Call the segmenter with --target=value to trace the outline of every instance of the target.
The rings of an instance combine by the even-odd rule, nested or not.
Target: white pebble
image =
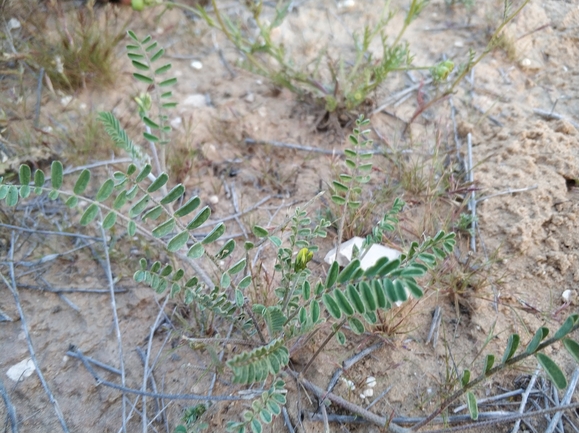
[[[364,392],[365,396],[368,397],[372,397],[374,393],[373,389],[371,388],[367,388]]]
[[[66,106],[72,101],[73,97],[71,95],[67,95],[63,97],[62,96],[61,101],[60,99],[61,105]]]
[[[31,358],[27,358],[9,368],[6,374],[12,381],[17,382],[32,375],[35,370],[34,364]]]
[[[15,18],[12,18],[8,21],[7,26],[8,30],[18,29],[21,28],[21,24],[19,20]]]
[[[564,302],[565,303],[571,303],[571,300],[572,302],[574,296],[574,292],[572,290],[566,289],[562,294],[562,299]]]
[[[371,376],[366,379],[366,385],[370,388],[372,388],[376,386],[377,382],[375,378],[376,377]]]
[[[202,62],[195,60],[196,61],[192,61],[190,65],[193,69],[200,70],[204,67],[203,66]]]
[[[213,195],[209,197],[209,201],[210,203],[215,205],[216,204],[219,202],[219,197],[217,195]]]
[[[339,9],[350,9],[354,7],[355,7],[355,0],[345,0],[338,2],[337,6],[338,8]]]
[[[201,108],[206,106],[207,104],[205,95],[201,94],[193,94],[189,95],[183,100],[182,105],[188,106],[192,106],[196,108]]]
[[[176,128],[182,124],[182,118],[180,117],[176,117],[170,121],[170,125],[174,128]]]

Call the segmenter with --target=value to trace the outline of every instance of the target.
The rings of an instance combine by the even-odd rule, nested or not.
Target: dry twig
[[[12,232],[9,254],[9,259],[8,263],[11,282],[6,279],[2,273],[0,273],[0,277],[11,292],[14,298],[15,302],[21,321],[22,328],[26,338],[30,357],[35,367],[36,372],[53,407],[59,421],[62,429],[65,433],[69,432],[65,419],[58,403],[48,385],[38,363],[30,335],[27,321],[22,308],[16,282],[14,268],[14,251],[16,240],[15,232]]]

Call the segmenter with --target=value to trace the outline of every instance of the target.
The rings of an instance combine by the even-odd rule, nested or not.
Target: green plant
[[[180,183],[168,189],[169,175],[153,168],[145,154],[129,137],[112,113],[100,113],[100,118],[113,142],[134,159],[124,170],[115,172],[95,189],[95,194],[86,194],[92,174],[86,169],[81,171],[70,190],[65,185],[62,162],[52,162],[49,182],[41,169],[32,171],[27,164],[19,167],[19,184],[0,184],[0,197],[10,208],[32,195],[46,194],[52,200],[63,200],[69,208],[82,209],[78,222],[84,227],[97,220],[104,231],[121,226],[131,237],[136,235],[164,249],[170,259],[149,264],[143,257],[133,279],[171,297],[182,296],[186,304],[193,304],[207,315],[212,331],[206,341],[221,344],[230,338],[219,338],[225,328],[233,329],[234,337],[253,345],[253,349],[227,354],[225,362],[219,361],[218,373],[227,372],[236,384],[247,386],[262,382],[266,388],[244,413],[240,421],[230,420],[227,430],[239,432],[259,432],[277,416],[286,402],[286,378],[293,378],[311,389],[317,389],[303,377],[332,338],[343,344],[347,336],[342,329],[346,323],[353,334],[360,334],[372,328],[380,311],[390,311],[396,303],[423,296],[420,278],[442,261],[454,250],[455,234],[442,232],[414,243],[396,260],[382,258],[367,269],[362,269],[360,260],[370,245],[381,241],[385,233],[395,230],[404,202],[398,199],[374,228],[355,259],[342,270],[335,261],[323,278],[312,273],[308,266],[317,248],[315,241],[325,236],[329,222],[323,219],[313,225],[305,209],[298,209],[276,228],[253,227],[254,238],[239,249],[233,239],[217,244],[226,232],[226,225],[221,221],[200,239],[195,236],[195,231],[211,217],[211,210],[207,206],[200,209],[201,199],[195,195],[184,201],[185,187]],[[158,78],[171,69],[170,63],[153,66],[165,53],[149,36],[142,39],[130,32],[129,57],[139,72],[134,73],[136,79],[147,84],[155,94],[151,96],[143,95],[138,102],[145,131],[144,136],[151,144],[152,159],[159,158],[158,148],[168,145],[170,129],[164,110],[172,107],[171,94],[165,89],[176,83],[174,78]],[[421,425],[443,411],[450,403],[463,395],[467,396],[472,417],[476,419],[476,406],[470,390],[488,377],[530,356],[535,356],[557,386],[564,388],[566,381],[559,367],[540,351],[561,339],[568,351],[579,361],[579,344],[568,338],[569,333],[578,328],[579,315],[571,315],[552,338],[543,342],[548,333],[547,328],[541,328],[522,354],[515,355],[521,338],[513,333],[500,365],[494,366],[495,356],[487,355],[481,376],[470,381],[470,371],[465,371],[460,380],[460,388],[440,405]],[[349,142],[354,146],[346,153],[349,172],[341,175],[334,185],[336,191],[332,200],[345,207],[338,226],[343,227],[347,209],[357,209],[356,196],[367,182],[371,166],[370,157],[364,153],[359,139],[368,121],[360,116]],[[271,244],[276,252],[274,299],[268,305],[251,302],[248,295],[251,290],[256,290],[257,276],[249,265],[251,256],[265,243]],[[291,353],[328,327],[324,324],[331,324],[331,330],[302,370],[297,372],[289,364]],[[387,420],[326,392],[328,398],[394,432],[408,431]],[[203,413],[206,406],[197,405],[186,412],[181,431],[190,427],[204,428]],[[210,278],[204,269],[210,269],[217,278]],[[210,395],[198,398],[210,400]]]
[[[402,28],[391,42],[386,35],[385,30],[395,15],[387,2],[376,23],[365,25],[362,31],[351,34],[353,55],[349,58],[340,53],[336,58],[327,48],[314,60],[309,59],[307,64],[303,64],[288,54],[283,44],[277,41],[273,34],[286,18],[292,4],[289,0],[278,4],[273,17],[265,17],[263,1],[249,2],[245,4],[257,28],[257,34],[246,26],[242,21],[233,19],[223,13],[215,0],[211,1],[214,17],[202,7],[194,9],[189,6],[172,1],[138,1],[137,9],[162,4],[186,9],[202,17],[208,25],[221,31],[237,49],[244,58],[242,66],[253,73],[266,77],[276,86],[285,88],[303,97],[311,97],[330,114],[356,111],[359,107],[372,104],[369,97],[387,78],[392,72],[411,69],[429,69],[437,80],[444,79],[453,68],[453,63],[447,60],[437,65],[425,67],[412,66],[412,57],[408,45],[401,40],[409,26],[419,15],[429,2],[422,0],[410,0]],[[375,55],[370,47],[377,40],[381,46],[381,56]]]

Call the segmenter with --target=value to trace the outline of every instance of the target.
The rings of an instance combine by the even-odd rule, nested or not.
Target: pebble
[[[193,69],[200,70],[204,67],[203,66],[202,62],[195,60],[196,61],[192,61],[190,65]]]
[[[209,197],[209,202],[214,205],[218,203],[219,201],[219,197],[217,195],[213,195]]]
[[[346,10],[354,8],[356,4],[355,1],[356,0],[345,0],[338,2],[337,6],[338,8],[339,9],[344,9]]]
[[[182,105],[185,105],[192,106],[196,108],[201,108],[206,106],[206,99],[205,95],[201,94],[190,94],[192,95],[188,95],[182,103]]]
[[[7,26],[8,30],[18,29],[21,28],[21,24],[19,20],[15,18],[12,18],[8,21]]]
[[[171,127],[176,128],[182,124],[182,118],[180,117],[174,117],[170,122]]]
[[[67,96],[63,96],[60,101],[61,103],[61,105],[66,106],[72,101],[73,97],[69,95],[65,95]]]
[[[28,377],[34,373],[35,367],[33,362],[31,358],[27,358],[9,368],[6,374],[12,381],[17,382],[23,379]]]

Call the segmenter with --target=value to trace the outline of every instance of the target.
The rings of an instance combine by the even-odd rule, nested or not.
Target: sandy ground
[[[579,252],[579,8],[575,2],[532,1],[508,28],[509,50],[496,49],[485,58],[451,98],[440,102],[420,116],[404,138],[400,131],[424,98],[433,97],[435,89],[420,87],[401,103],[388,97],[425,79],[419,72],[395,75],[373,96],[375,108],[390,100],[390,104],[371,118],[377,144],[394,153],[411,149],[413,157],[375,157],[376,172],[366,199],[380,204],[367,218],[371,221],[392,202],[385,191],[403,193],[408,204],[402,216],[402,231],[390,240],[400,246],[425,234],[430,235],[465,211],[465,191],[476,190],[478,226],[475,253],[469,251],[469,235],[461,234],[456,257],[450,259],[431,277],[432,286],[423,300],[407,304],[388,318],[390,327],[365,338],[351,338],[346,348],[329,345],[307,377],[324,387],[339,363],[380,339],[386,345],[346,373],[349,379],[360,384],[369,376],[377,377],[375,395],[390,390],[372,409],[383,416],[425,416],[448,391],[447,378],[454,369],[479,371],[485,353],[502,354],[509,334],[517,332],[525,344],[540,325],[555,329],[576,308]],[[226,41],[174,10],[157,20],[154,13],[135,14],[136,31],[154,33],[172,58],[180,103],[172,117],[178,133],[173,158],[174,175],[213,209],[215,220],[265,202],[229,226],[229,233],[241,237],[254,223],[272,224],[325,188],[342,163],[336,156],[259,144],[248,145],[244,139],[285,142],[328,150],[345,148],[341,131],[315,131],[320,111],[287,91],[275,92],[266,81],[235,67],[237,55]],[[66,353],[72,344],[90,357],[119,368],[119,349],[108,293],[52,293],[44,289],[109,289],[100,232],[85,231],[87,238],[52,236],[11,230],[2,227],[2,274],[8,279],[12,248],[23,311],[38,361],[71,431],[119,432],[122,410],[120,392],[95,383],[81,363]],[[116,299],[128,386],[141,387],[142,364],[136,348],[145,349],[154,322],[162,323],[152,339],[156,386],[166,393],[206,393],[214,376],[203,372],[213,354],[184,345],[180,335],[199,335],[196,319],[177,302],[170,300],[159,315],[164,300],[131,280],[136,256],[155,257],[154,247],[136,241],[111,251],[117,293]],[[497,20],[497,2],[479,2],[470,10],[440,1],[433,1],[405,36],[420,65],[440,60],[444,56],[465,60],[469,49],[482,50]],[[13,297],[4,285],[0,310],[15,321],[0,322],[0,377],[15,407],[22,432],[58,431],[60,427],[37,375],[13,383],[5,374],[11,366],[30,356]],[[378,1],[359,2],[345,12],[328,0],[321,3],[307,2],[290,15],[277,36],[287,43],[288,51],[307,63],[321,47],[309,41],[332,41],[335,51],[346,47],[348,30],[375,18]],[[117,88],[103,92],[79,91],[65,108],[52,93],[43,98],[41,124],[54,126],[54,118],[74,118],[111,107],[125,124],[136,123],[134,108],[121,101],[143,90],[128,77],[129,68],[121,51],[118,60],[124,65]],[[61,205],[38,199],[12,215],[2,207],[2,222],[38,230],[71,231],[74,222]],[[439,152],[467,157],[467,134],[471,132],[475,183],[439,194],[429,189],[437,169],[435,157]],[[476,389],[478,398],[522,387],[537,365],[531,360]],[[173,431],[188,403],[149,400],[149,419],[157,413],[156,404],[167,405],[164,415],[150,426],[149,431]],[[291,422],[304,432],[323,431],[323,426],[299,415],[312,407],[301,390],[291,396],[288,406]],[[224,421],[239,415],[243,403],[213,405],[207,417],[212,429],[221,432]],[[443,314],[437,345],[426,343],[433,312],[439,306]],[[547,350],[569,376],[576,366],[561,346]],[[307,360],[325,336],[319,335],[291,359],[296,367]],[[341,384],[335,392],[359,404],[365,403]],[[214,384],[214,394],[232,392],[225,377]],[[315,257],[313,271],[324,275],[323,253]],[[141,430],[140,416],[132,414],[128,431]],[[372,427],[347,424],[349,431],[379,431]],[[63,254],[45,264],[34,262],[53,252]],[[312,214],[324,213],[328,202],[315,203]],[[321,245],[321,253],[332,247],[334,234]],[[225,68],[216,48],[220,47],[232,71]],[[103,372],[104,379],[120,382],[116,374]],[[114,240],[122,245],[123,233],[113,233]],[[565,290],[571,291],[569,303],[561,299]],[[202,69],[191,68],[191,61],[201,62]],[[414,171],[414,182],[402,177]],[[335,423],[332,431],[348,431]],[[285,427],[279,420],[271,430]],[[394,20],[389,35],[401,22]],[[273,262],[263,259],[265,269]],[[408,184],[417,190],[403,191]],[[7,418],[2,406],[0,419]]]

